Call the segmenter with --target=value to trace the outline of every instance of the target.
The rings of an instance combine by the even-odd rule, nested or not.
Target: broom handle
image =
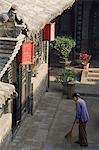
[[[71,128],[71,132],[73,130],[76,120],[77,119],[75,119]]]

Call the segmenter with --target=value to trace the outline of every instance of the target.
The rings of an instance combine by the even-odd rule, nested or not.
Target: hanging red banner
[[[22,48],[19,52],[17,56],[17,60],[23,64],[25,65],[26,64],[33,64],[34,62],[34,43],[31,41],[25,41],[24,43],[23,41]]]
[[[43,30],[43,40],[48,40],[49,42],[50,38],[50,24],[46,24]]]
[[[49,23],[51,24],[46,24],[43,30],[43,40],[53,41],[55,38],[55,23]]]
[[[22,64],[33,64],[33,42],[29,41],[30,42],[24,42],[22,45]]]

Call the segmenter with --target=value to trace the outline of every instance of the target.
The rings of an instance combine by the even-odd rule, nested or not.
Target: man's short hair
[[[72,98],[77,97],[75,98],[81,97],[79,93],[74,93],[72,96]]]

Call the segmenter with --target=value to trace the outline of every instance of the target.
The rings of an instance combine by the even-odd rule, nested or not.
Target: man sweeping
[[[74,102],[75,100],[76,106],[76,115],[75,119],[74,124],[77,123],[79,124],[79,136],[78,141],[74,142],[81,145],[79,146],[88,146],[87,136],[86,129],[86,125],[89,119],[89,116],[86,104],[86,102],[82,99],[81,98],[79,93],[74,93],[73,96],[72,95]]]

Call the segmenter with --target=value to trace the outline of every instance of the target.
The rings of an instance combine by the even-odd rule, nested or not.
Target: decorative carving
[[[0,15],[0,36],[5,37],[17,37],[19,35],[21,27],[19,30],[19,27],[16,27],[16,23],[20,25],[21,24],[23,23],[22,19],[17,17],[16,11],[17,9],[16,5],[12,5],[10,9],[7,13],[4,13]]]

